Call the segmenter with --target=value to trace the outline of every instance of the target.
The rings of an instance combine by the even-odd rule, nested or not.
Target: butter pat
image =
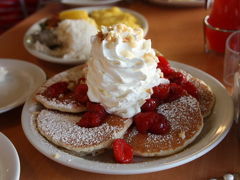
[[[8,72],[4,67],[0,67],[0,82],[3,82],[4,81],[6,76]]]

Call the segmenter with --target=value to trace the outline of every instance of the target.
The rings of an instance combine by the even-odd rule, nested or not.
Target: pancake
[[[210,87],[203,81],[182,70],[177,69],[177,71],[183,73],[186,78],[189,81],[194,84],[197,89],[199,97],[199,103],[201,111],[203,118],[204,118],[208,117],[211,113],[215,103],[215,96]]]
[[[38,91],[36,93],[35,99],[45,107],[49,109],[56,110],[63,112],[68,112],[75,113],[82,112],[86,110],[86,107],[77,101],[73,98],[67,98],[63,97],[57,98],[50,98],[45,96],[44,93],[47,88],[53,84],[57,82],[63,81],[77,83],[79,79],[85,77],[86,69],[86,65],[80,65],[58,74],[49,79],[44,85],[40,87]]]
[[[58,74],[48,80],[38,91],[36,96],[36,100],[39,102],[44,106],[49,109],[56,110],[58,110],[62,112],[66,112],[77,113],[82,112],[86,110],[86,107],[78,102],[73,98],[65,98],[64,100],[61,98],[49,98],[45,96],[43,92],[50,86],[56,82],[65,81],[69,82],[70,81],[76,82],[80,78],[81,78],[85,77],[86,69],[87,71],[86,65],[80,65]],[[179,69],[174,69],[177,71],[183,73],[187,80],[193,83],[196,87],[198,91],[199,97],[199,102],[201,111],[204,118],[210,115],[212,110],[215,103],[215,97],[210,87],[203,81],[199,79],[194,77],[188,73],[184,71]]]
[[[148,157],[155,156],[164,156],[173,154],[185,148],[188,144],[192,143],[202,130],[203,124],[203,117],[207,117],[211,112],[215,101],[215,97],[209,86],[201,80],[192,76],[188,73],[181,70],[176,70],[181,72],[186,76],[187,80],[193,83],[197,88],[199,95],[199,102],[190,95],[181,97],[181,98],[170,103],[161,104],[158,108],[158,112],[164,115],[171,124],[171,130],[169,134],[163,136],[149,133],[145,134],[138,133],[135,127],[129,128],[132,123],[132,119],[124,119],[117,116],[111,115],[109,117],[101,126],[93,128],[84,128],[77,125],[76,124],[81,118],[80,112],[86,111],[86,107],[72,98],[68,98],[63,99],[59,98],[51,98],[44,96],[44,92],[48,87],[57,82],[65,81],[68,82],[78,82],[79,78],[84,78],[87,70],[86,65],[80,65],[58,74],[49,79],[36,93],[36,100],[43,105],[46,109],[41,111],[37,118],[37,127],[41,135],[47,139],[52,143],[76,153],[79,155],[92,154],[110,146],[113,140],[117,138],[121,138],[125,132],[124,137],[131,146],[133,147],[135,155]]]
[[[81,127],[75,124],[81,119],[81,115],[62,113],[56,111],[48,110],[42,110],[38,115],[36,120],[36,124],[37,128],[42,136],[43,136],[47,139],[52,143],[56,145],[75,152],[79,155],[93,154],[98,151],[109,147],[114,139],[122,137],[125,132],[129,127],[132,123],[132,120],[112,115],[109,115],[106,119],[104,123],[97,127],[91,128],[87,128]]]
[[[169,103],[162,104],[157,108],[157,112],[163,114],[169,122],[171,126],[171,129],[169,133],[165,135],[160,135],[148,133],[143,134],[139,133],[135,127],[128,130],[124,137],[126,140],[133,148],[134,155],[147,157],[160,156],[164,156],[173,154],[182,150],[188,145],[193,142],[200,133],[203,127],[203,120],[199,106],[199,104],[197,100],[191,96],[183,96],[181,98]]]

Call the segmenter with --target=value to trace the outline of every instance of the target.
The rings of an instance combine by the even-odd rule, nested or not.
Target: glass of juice
[[[210,51],[221,52],[219,53],[224,53],[225,49],[225,43],[228,36],[232,33],[238,30],[240,30],[240,0],[210,0],[213,1],[212,5],[212,9],[209,15],[204,18],[204,34],[205,50],[206,52]]]

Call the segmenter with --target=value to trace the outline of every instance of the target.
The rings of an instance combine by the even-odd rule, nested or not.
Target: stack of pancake
[[[42,110],[38,112],[38,116],[36,118],[36,127],[41,135],[45,137],[49,141],[57,146],[67,149],[79,155],[94,154],[108,148],[110,148],[113,141],[118,138],[125,138],[128,143],[133,147],[134,154],[138,156],[166,156],[177,152],[183,149],[189,144],[195,140],[202,130],[204,123],[204,119],[211,114],[215,101],[214,95],[209,86],[201,80],[192,76],[188,73],[181,70],[177,70],[184,74],[188,81],[192,82],[196,87],[198,92],[199,98],[198,100],[189,95],[185,95],[178,99],[171,102],[162,104],[157,108],[157,112],[163,114],[171,124],[171,129],[169,133],[165,135],[158,135],[149,133],[143,134],[139,133],[133,124],[133,120],[130,118],[122,118],[115,115],[109,115],[105,121],[99,126],[91,128],[80,127],[76,123],[81,120],[83,112],[86,111],[86,107],[80,104],[74,99],[68,99],[68,97],[54,98],[46,97],[44,93],[46,89],[55,83],[63,81],[76,83],[80,78],[84,78],[86,74],[87,65],[80,65],[54,76],[45,83],[37,92],[35,98],[37,102],[43,105]]]

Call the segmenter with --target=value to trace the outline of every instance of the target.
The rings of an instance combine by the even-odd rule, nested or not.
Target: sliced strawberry
[[[54,84],[53,84],[47,88],[45,92],[44,92],[47,97],[54,98],[58,97],[60,94],[64,94],[68,92],[69,91],[68,87],[68,83],[63,81],[62,82],[58,82]]]
[[[82,127],[90,128],[100,126],[102,122],[102,115],[98,113],[88,112],[86,112],[82,117],[78,123],[77,121],[77,125],[78,125]]]
[[[89,100],[87,94],[88,88],[86,84],[79,84],[75,87],[74,94],[74,98],[82,104],[86,104]]]
[[[107,114],[103,106],[102,106],[98,103],[88,102],[87,105],[87,109],[89,112],[93,112],[101,114],[103,116],[105,116]]]
[[[78,84],[75,88],[74,93],[78,95],[86,95],[87,94],[88,88],[86,84]]]
[[[171,73],[172,71],[173,73],[173,69],[171,68],[169,63],[166,58],[162,56],[158,56],[159,61],[157,67],[158,69],[159,67],[164,74],[164,76],[165,76]]]
[[[155,134],[163,135],[168,133],[169,132],[171,128],[170,124],[163,115],[156,112],[142,112],[140,113],[139,113],[133,118],[137,129],[140,133],[145,133],[149,132]]]
[[[170,87],[170,85],[168,84],[160,84],[160,85],[153,87],[153,92],[152,97],[154,98],[158,98],[159,100],[163,100],[167,98],[169,93]]]
[[[179,85],[182,83],[186,82],[186,79],[184,75],[180,72],[173,72],[169,74],[165,77],[170,80],[171,83],[175,83]]]
[[[194,98],[199,99],[199,96],[197,88],[192,83],[188,81],[185,82],[181,84],[182,88],[186,90],[188,93],[189,94],[194,97]]]
[[[164,115],[158,113],[158,116],[153,122],[149,129],[149,132],[154,133],[152,134],[164,135],[168,133],[169,133],[169,132],[171,128],[169,121],[166,120],[165,116],[162,116]]]
[[[179,85],[175,83],[170,83],[170,89],[169,96],[167,100],[168,101],[170,102],[180,98],[181,97],[187,94],[187,92]]]
[[[124,139],[115,139],[112,145],[113,149],[114,156],[115,160],[119,163],[128,163],[132,162],[133,158],[133,149],[129,144],[128,145]]]
[[[79,120],[76,124],[81,127],[90,128],[90,124],[88,120],[88,118],[83,118],[83,116],[80,120],[80,122]]]
[[[155,111],[155,110],[157,106],[157,104],[158,104],[156,99],[150,98],[151,99],[147,99],[145,103],[142,105],[141,110],[142,112],[151,111]]]
[[[153,122],[157,117],[159,115],[155,112],[141,112],[136,115],[135,115],[133,119],[137,129],[140,133],[147,133]]]

